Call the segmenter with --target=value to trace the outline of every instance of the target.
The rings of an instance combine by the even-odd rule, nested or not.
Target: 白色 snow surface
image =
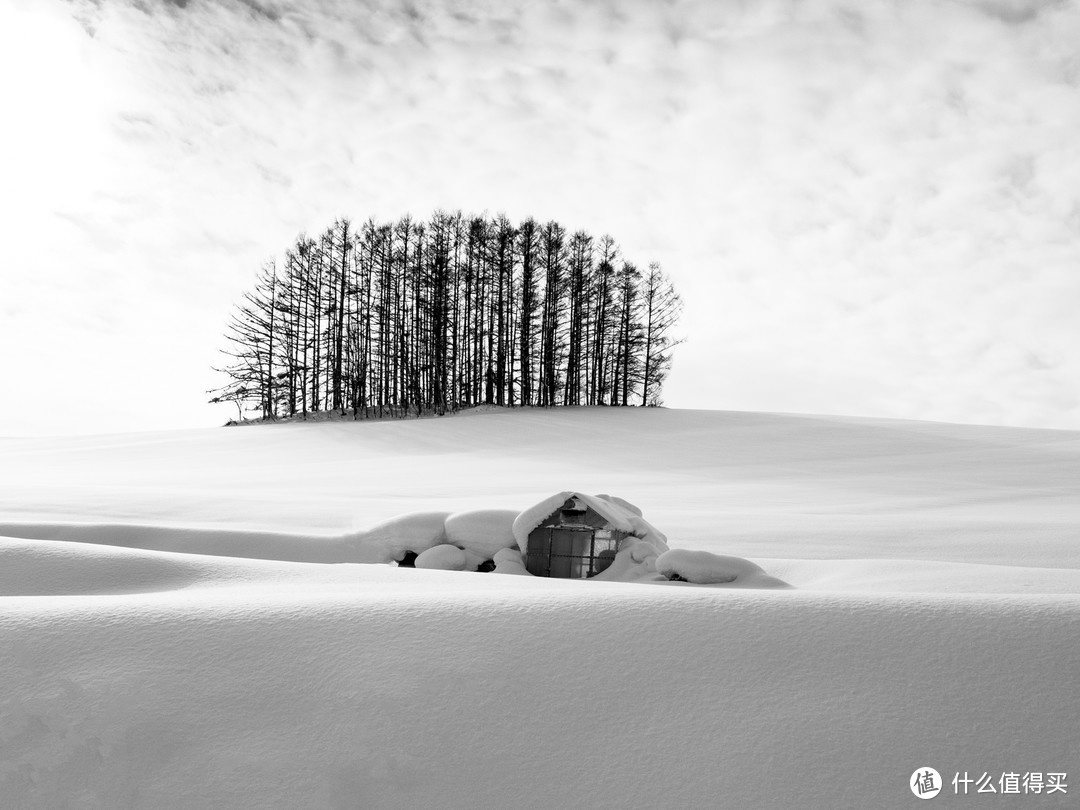
[[[628,409],[503,412],[374,424],[269,425],[253,429],[0,441],[0,806],[5,808],[702,807],[906,807],[915,802],[907,783],[915,768],[981,773],[1080,771],[1080,438],[1077,433],[829,417]],[[733,558],[743,577],[779,577],[791,589],[558,580],[376,565],[327,564],[378,546],[382,555],[404,536],[423,553],[493,559],[498,571],[523,573],[509,518],[545,497],[569,490],[620,494],[663,530],[671,551],[627,545],[665,570],[726,576],[695,550]],[[1016,806],[1073,807],[1078,786],[1065,795],[1020,796]],[[959,806],[949,783],[933,806]]]

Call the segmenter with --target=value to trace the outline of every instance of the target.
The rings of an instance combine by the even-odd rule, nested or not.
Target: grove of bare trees
[[[445,412],[475,405],[658,405],[676,341],[672,335],[683,304],[668,278],[655,262],[643,271],[623,257],[611,236],[596,239],[583,231],[568,233],[559,223],[527,220],[515,226],[505,217],[468,216],[438,211],[425,223],[406,217],[388,225],[369,220],[358,227],[340,218],[315,239],[302,234],[280,260],[267,261],[231,315],[226,330],[226,384],[212,392],[212,402],[234,402],[242,416],[246,410],[266,419],[335,410],[357,418]]]

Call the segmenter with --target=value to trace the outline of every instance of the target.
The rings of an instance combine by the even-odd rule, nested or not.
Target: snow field
[[[149,598],[9,599],[1,621],[4,752],[0,789],[11,807],[531,807],[908,807],[907,776],[920,764],[946,770],[1068,769],[1076,759],[1076,673],[1080,671],[1075,601],[1048,597],[865,597],[777,591],[727,591],[542,580],[501,577],[362,566],[353,590],[269,590],[244,586]],[[1040,806],[1071,806],[1042,796]]]
[[[0,476],[0,808],[548,808],[899,808],[913,806],[907,779],[918,766],[953,772],[1080,771],[1080,434],[828,417],[627,409],[493,412],[403,423],[294,425],[122,436],[2,441]],[[623,495],[642,509],[612,500],[630,522],[643,510],[670,550],[640,536],[627,539],[611,568],[590,582],[335,562],[392,561],[409,549],[445,565],[493,559],[498,572],[525,574],[510,517],[566,488]],[[1008,797],[952,797],[950,784],[932,806],[1009,806]],[[1065,795],[1020,797],[1015,806],[1074,807],[1078,786]],[[737,579],[708,586],[666,581],[662,572],[698,579]]]
[[[594,409],[502,411],[402,422],[297,424],[109,436],[2,440],[0,522],[25,527],[39,524],[128,525],[335,537],[420,511],[521,510],[561,490],[615,493],[639,504],[674,546],[754,559],[902,559],[1080,569],[1080,433],[834,417],[721,412],[598,408]]]

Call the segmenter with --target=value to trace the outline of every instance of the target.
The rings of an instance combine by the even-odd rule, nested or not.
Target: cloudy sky
[[[0,228],[5,236],[0,268],[0,435],[128,430],[220,424],[233,409],[204,404],[226,316],[263,261],[282,252],[300,231],[319,231],[339,215],[386,220],[441,208],[557,219],[568,227],[611,234],[637,264],[661,261],[688,302],[666,401],[669,406],[849,414],[1080,429],[1080,2],[1041,0],[194,0],[0,0]]]

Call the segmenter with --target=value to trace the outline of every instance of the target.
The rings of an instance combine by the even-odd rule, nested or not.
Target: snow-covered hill
[[[957,804],[952,775],[1080,773],[1080,433],[846,418],[646,409],[585,409],[480,413],[402,422],[297,424],[84,438],[0,440],[0,806],[13,808],[398,807],[902,807],[916,800],[907,784],[916,767],[935,767],[947,780],[937,804]],[[612,493],[639,505],[674,547],[747,557],[794,588],[777,590],[578,581],[325,563],[339,559],[342,540],[397,515],[431,510],[522,509],[562,490]],[[1073,806],[1080,784],[1066,792],[1012,797],[1025,806]],[[973,794],[965,800],[1008,807],[1010,797]]]

